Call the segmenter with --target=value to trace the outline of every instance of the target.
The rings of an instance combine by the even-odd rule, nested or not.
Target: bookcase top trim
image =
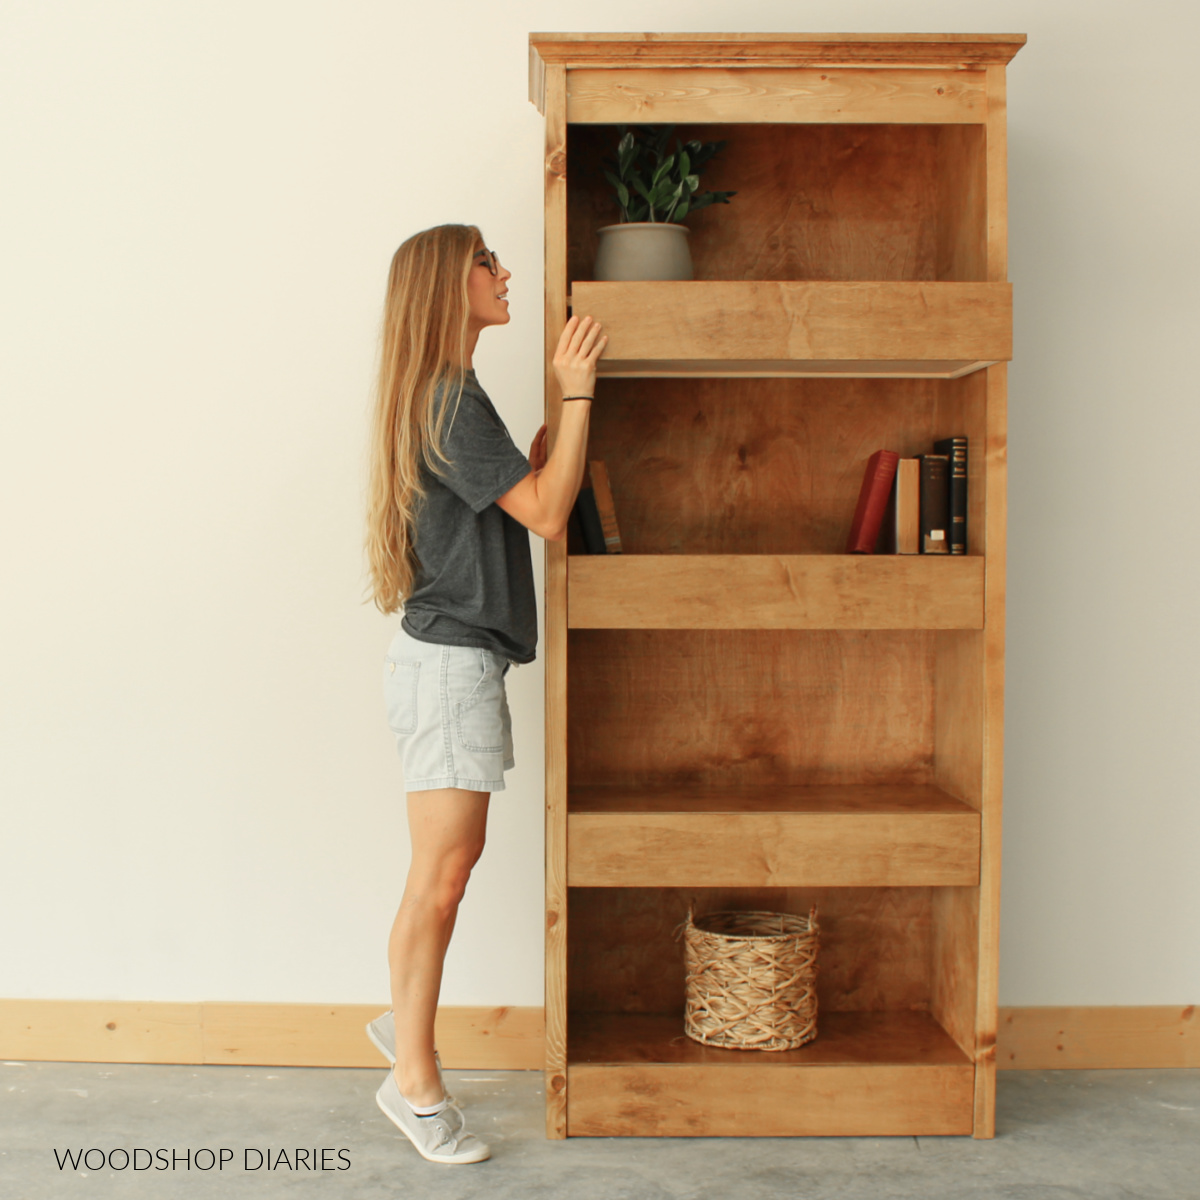
[[[688,66],[706,62],[761,64],[765,61],[863,63],[961,63],[965,64],[1008,63],[1026,41],[1025,34],[936,34],[914,33],[886,34],[804,33],[641,33],[530,33],[530,50],[545,63],[568,66],[629,66],[632,59],[659,66]]]

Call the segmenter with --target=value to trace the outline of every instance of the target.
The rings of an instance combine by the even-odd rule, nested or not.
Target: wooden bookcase
[[[607,462],[626,551],[621,557],[569,556],[563,542],[547,547],[546,1075],[548,1135],[993,1135],[1004,644],[1006,362],[1011,356],[1011,291],[1006,279],[1005,66],[1026,39],[1020,35],[531,34],[531,97],[545,116],[545,343],[554,347],[570,306],[601,319],[610,338],[593,407],[590,456]],[[683,1036],[684,969],[677,929],[687,912],[739,906],[806,913],[815,902],[821,921],[818,1039],[793,1053],[706,1048]],[[618,218],[600,167],[618,124],[670,123],[705,140],[729,140],[702,183],[738,196],[689,218],[695,283],[604,283],[591,280],[596,228]],[[969,552],[964,558],[849,556],[842,553],[867,455],[883,446],[912,456],[959,432],[970,437]],[[547,357],[546,408],[552,435],[562,406]]]

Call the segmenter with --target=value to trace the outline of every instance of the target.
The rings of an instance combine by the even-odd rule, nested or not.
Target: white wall
[[[365,417],[384,272],[395,245],[414,230],[446,220],[476,221],[513,271],[511,326],[483,335],[476,366],[520,442],[529,442],[540,416],[542,120],[526,98],[526,38],[531,29],[1027,31],[1031,41],[1010,67],[1011,265],[1018,310],[1012,374],[1006,855],[1001,1002],[1013,1004],[1182,1003],[1200,998],[1200,912],[1191,875],[1200,849],[1196,507],[1191,464],[1200,430],[1187,336],[1196,326],[1197,89],[1190,83],[1197,8],[1164,0],[745,2],[642,0],[474,3],[107,0],[106,4],[6,0],[0,30],[2,308],[0,518],[3,522],[0,897],[5,917],[0,996],[368,1002],[386,997],[383,944],[408,861],[401,781],[379,700],[379,660],[394,625],[360,602]],[[493,801],[488,843],[460,917],[442,991],[445,1004],[541,1004],[541,664],[511,677],[520,766]]]

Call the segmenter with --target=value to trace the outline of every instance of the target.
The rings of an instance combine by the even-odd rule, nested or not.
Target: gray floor
[[[0,1196],[7,1200],[71,1197],[254,1197],[259,1200],[299,1194],[361,1198],[472,1197],[571,1200],[687,1200],[698,1197],[828,1200],[952,1200],[985,1197],[1000,1200],[1200,1200],[1200,1071],[1009,1072],[998,1076],[998,1137],[991,1142],[961,1138],[795,1139],[544,1139],[540,1073],[450,1071],[447,1079],[475,1129],[494,1147],[489,1163],[451,1168],[426,1163],[377,1111],[372,1097],[383,1071],[30,1063],[0,1064]],[[58,1169],[54,1151],[158,1148],[180,1157],[174,1170]],[[290,1163],[297,1147],[330,1149],[330,1167],[345,1149],[349,1170],[245,1169],[285,1148]],[[186,1169],[183,1155],[203,1148],[231,1150],[233,1158],[220,1170]]]

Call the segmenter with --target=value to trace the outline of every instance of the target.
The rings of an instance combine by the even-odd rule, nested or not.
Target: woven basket
[[[818,927],[814,907],[808,917],[760,911],[711,913],[694,920],[690,908],[682,929],[686,954],[686,988],[685,1033],[700,1043],[724,1047],[776,1051],[796,1048],[816,1038],[817,1005],[815,988]]]

